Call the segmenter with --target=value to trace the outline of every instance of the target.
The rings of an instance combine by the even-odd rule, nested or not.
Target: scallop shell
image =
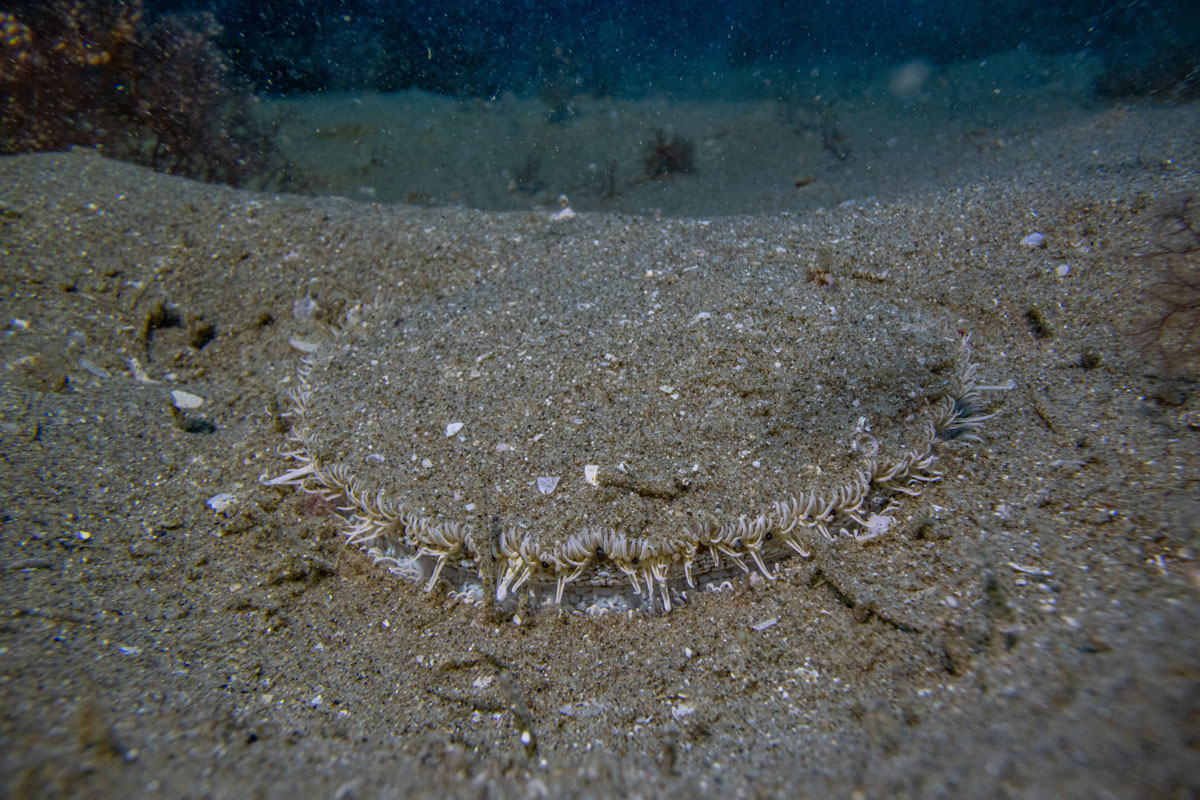
[[[773,581],[775,563],[845,533],[864,540],[881,526],[867,524],[940,477],[932,462],[947,440],[975,431],[985,419],[967,337],[884,286],[867,285],[839,295],[820,294],[785,266],[686,272],[675,277],[592,266],[550,275],[512,265],[495,278],[454,292],[366,304],[351,323],[302,363],[290,470],[272,482],[321,493],[349,509],[347,537],[385,563],[408,573],[419,562],[428,588],[448,581],[459,596],[477,596],[483,564],[494,563],[495,600],[508,603],[520,591],[581,610],[600,605],[668,610],[694,589],[753,569]],[[471,436],[451,436],[446,419],[465,420]],[[586,480],[558,483],[557,477],[584,468]],[[857,440],[870,429],[871,449]]]

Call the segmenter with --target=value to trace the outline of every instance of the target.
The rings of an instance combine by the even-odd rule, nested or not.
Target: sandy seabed
[[[4,463],[0,536],[0,776],[8,796],[329,797],[434,796],[1195,797],[1200,789],[1200,406],[1194,349],[1163,365],[1141,337],[1164,266],[1152,253],[1165,216],[1198,187],[1200,108],[1077,109],[1063,126],[1011,142],[970,178],[793,211],[699,219],[590,213],[552,221],[556,204],[498,213],[257,194],[173,179],[81,151],[0,160],[0,258],[0,455]],[[487,288],[491,269],[514,264],[550,287],[587,258],[602,258],[620,284],[669,279],[690,269],[728,275],[794,271],[796,293],[836,305],[881,282],[900,305],[970,327],[987,374],[1016,383],[998,402],[999,415],[882,538],[787,562],[775,582],[745,578],[723,593],[700,593],[667,615],[580,617],[543,610],[520,618],[466,605],[390,575],[341,543],[333,510],[315,498],[260,482],[286,468],[279,454],[298,354],[293,346],[363,302],[446,299],[467,304]],[[736,300],[748,317],[767,312],[772,299],[747,290]],[[201,406],[172,411],[173,390],[200,397]],[[652,190],[683,194],[696,173]]]

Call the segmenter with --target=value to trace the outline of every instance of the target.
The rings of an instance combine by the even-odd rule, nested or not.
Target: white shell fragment
[[[760,632],[774,626],[778,623],[778,617],[773,617],[760,622],[754,623],[750,625],[751,629]]]
[[[584,475],[587,482],[593,486],[599,487],[598,472],[599,474],[599,466],[590,464],[584,466]]]
[[[127,364],[132,375],[137,382],[147,384],[156,384],[161,382],[151,379],[137,358],[135,357],[128,359]]]
[[[174,408],[181,410],[186,410],[195,409],[201,407],[204,402],[203,398],[194,394],[181,390],[173,390],[170,394]]]
[[[872,513],[868,518],[867,523],[867,535],[872,538],[880,536],[886,535],[891,526],[895,521],[894,517]]]
[[[79,358],[79,366],[94,376],[101,378],[106,379],[111,377],[111,373],[106,369],[85,358]]]
[[[1041,233],[1036,232],[1026,236],[1021,240],[1020,244],[1027,247],[1034,248],[1040,248],[1045,246],[1045,236]]]
[[[445,436],[450,437],[456,434],[464,427],[465,423],[461,422],[452,422],[447,424],[445,431]]]
[[[560,480],[560,476],[542,476],[537,478],[537,487],[540,493],[548,495],[554,492],[558,485]]]
[[[695,705],[685,701],[680,703],[676,706],[673,706],[671,711],[672,717],[676,720],[681,720],[695,713]]]
[[[320,349],[320,345],[315,343],[305,341],[294,336],[291,336],[288,341],[290,346],[299,352],[311,354],[316,352]]]
[[[236,502],[235,496],[229,493],[220,493],[211,497],[206,501],[206,505],[213,511],[217,513],[223,513]]]

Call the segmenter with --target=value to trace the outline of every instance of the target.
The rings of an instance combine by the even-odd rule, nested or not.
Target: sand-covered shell
[[[888,530],[894,499],[914,495],[940,476],[933,462],[942,443],[984,421],[968,340],[954,324],[879,286],[863,285],[831,296],[783,265],[687,272],[670,281],[581,263],[550,276],[514,265],[478,284],[400,300],[378,297],[363,306],[304,363],[296,405],[292,470],[274,480],[327,494],[346,508],[348,538],[400,570],[419,571],[431,589],[441,579],[466,596],[478,597],[484,570],[494,564],[494,597],[503,603],[522,590],[579,609],[605,605],[665,609],[705,582],[754,569],[771,580],[774,562],[807,554],[815,541],[873,538]]]

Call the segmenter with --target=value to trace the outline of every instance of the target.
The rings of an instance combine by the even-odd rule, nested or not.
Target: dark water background
[[[503,209],[555,208],[568,197],[574,209],[677,215],[801,211],[864,196],[895,197],[919,187],[954,186],[1044,158],[1039,138],[1060,131],[1096,152],[1093,116],[1120,104],[1181,104],[1200,99],[1200,14],[1196,0],[1042,2],[1038,1],[864,0],[857,2],[535,2],[531,0],[12,0],[0,13],[0,154],[90,148],[167,173],[235,186],[374,201]]]
[[[1066,3],[1020,0],[969,3],[958,0],[863,0],[859,2],[634,2],[536,2],[532,0],[456,2],[401,0],[221,0],[205,3],[158,0],[147,5],[148,12],[210,11],[224,28],[220,41],[236,70],[262,92],[286,93],[358,89],[385,91],[415,88],[456,96],[485,97],[506,91],[531,94],[570,91],[627,97],[666,90],[676,96],[743,97],[749,92],[769,96],[788,92],[788,74],[830,62],[871,64],[923,59],[935,65],[1023,47],[1037,53],[1090,52],[1103,58],[1109,75],[1096,89],[1109,95],[1167,91],[1185,80],[1200,84],[1200,10],[1194,0],[1133,1],[1088,0]],[[730,74],[756,71],[763,80],[730,82]]]

